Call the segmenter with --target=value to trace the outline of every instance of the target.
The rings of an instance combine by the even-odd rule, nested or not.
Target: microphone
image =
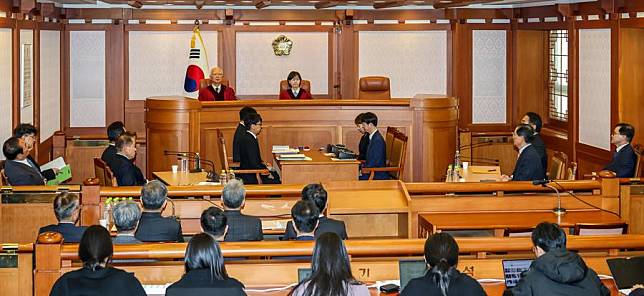
[[[533,180],[532,183],[534,185],[541,185],[545,187],[546,184],[551,182],[552,181],[547,179],[547,178],[545,179],[537,180]]]
[[[553,181],[546,178],[545,179],[537,180],[533,180],[532,183],[534,185],[541,185],[541,186],[549,188],[555,191],[557,198],[557,207],[553,208],[553,213],[558,216],[562,216],[562,215],[566,214],[566,209],[561,207],[561,197],[559,192],[557,188],[549,184],[549,183]]]
[[[201,164],[204,163],[209,165],[213,170],[209,171],[206,170],[207,174],[207,181],[212,182],[217,182],[218,175],[213,172],[216,170],[215,164],[213,161],[201,158],[199,153],[195,152],[183,151],[174,151],[164,150],[164,155],[174,155],[178,157],[184,157],[191,161],[195,162],[195,169],[190,172],[202,172]]]

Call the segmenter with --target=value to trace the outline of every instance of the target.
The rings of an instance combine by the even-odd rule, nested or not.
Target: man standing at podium
[[[220,67],[216,67],[211,70],[210,76],[210,80],[205,80],[208,82],[206,87],[200,88],[199,93],[199,101],[229,101],[236,100],[235,93],[234,89],[226,85],[222,84],[223,78],[223,71]]]

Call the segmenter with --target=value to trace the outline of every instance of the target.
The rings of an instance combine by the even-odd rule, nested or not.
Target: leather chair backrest
[[[206,78],[200,81],[200,89],[209,86],[211,82],[211,80],[210,78]],[[229,82],[227,79],[223,78],[222,81],[222,85],[229,86]]]
[[[305,90],[311,94],[311,88],[310,81],[308,80],[302,80],[301,83],[301,88]],[[281,80],[280,83],[280,93],[288,89],[288,84],[287,80]]]
[[[390,88],[390,80],[388,77],[376,76],[368,76],[360,78],[359,83],[359,99],[391,99]]]

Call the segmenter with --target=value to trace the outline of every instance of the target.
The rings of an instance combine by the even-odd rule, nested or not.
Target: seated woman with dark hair
[[[85,230],[79,245],[78,254],[83,263],[83,268],[66,273],[56,281],[50,293],[50,296],[98,295],[105,296],[146,296],[146,293],[141,284],[133,275],[125,271],[107,266],[113,254],[113,247],[109,232],[103,227],[98,225],[94,225]]]
[[[456,268],[458,261],[459,247],[453,237],[447,233],[437,233],[432,235],[426,240],[424,248],[424,255],[429,269],[423,277],[412,279],[403,290],[401,296],[413,296],[417,295],[430,296],[469,296],[486,295],[485,291],[479,283],[474,279],[465,274],[459,272]]]
[[[218,295],[229,296],[246,295],[244,291],[244,285],[237,280],[228,276],[219,244],[211,235],[204,233],[196,234],[189,242],[185,255],[185,273],[180,280],[169,286],[166,290],[166,296],[201,295]]]
[[[288,89],[281,91],[279,96],[279,100],[308,100],[313,99],[311,95],[306,89],[301,88],[302,80],[301,75],[296,71],[291,71],[287,78]]]
[[[351,270],[349,258],[344,244],[341,238],[336,234],[332,232],[328,232],[319,236],[314,247],[311,264],[312,268],[312,273],[308,278],[297,285],[289,294],[289,296],[319,295],[330,296],[366,296],[370,295],[367,287],[353,277]]]

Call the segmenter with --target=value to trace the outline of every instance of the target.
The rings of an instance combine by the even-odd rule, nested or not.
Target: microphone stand
[[[189,152],[175,151],[171,151],[165,150],[164,153],[166,155],[174,155],[178,157],[184,157],[191,161],[195,163],[195,169],[190,171],[193,173],[196,172],[200,172],[205,171],[201,167],[201,162],[208,164],[213,168],[210,172],[206,170],[207,174],[207,181],[214,182],[218,181],[218,175],[214,173],[215,165],[213,161],[204,159],[201,159],[199,153]]]
[[[546,183],[546,184],[541,185],[548,188],[549,188],[555,191],[557,196],[557,207],[553,208],[553,213],[558,216],[562,216],[566,214],[566,209],[561,207],[561,197],[559,192],[557,188]]]

